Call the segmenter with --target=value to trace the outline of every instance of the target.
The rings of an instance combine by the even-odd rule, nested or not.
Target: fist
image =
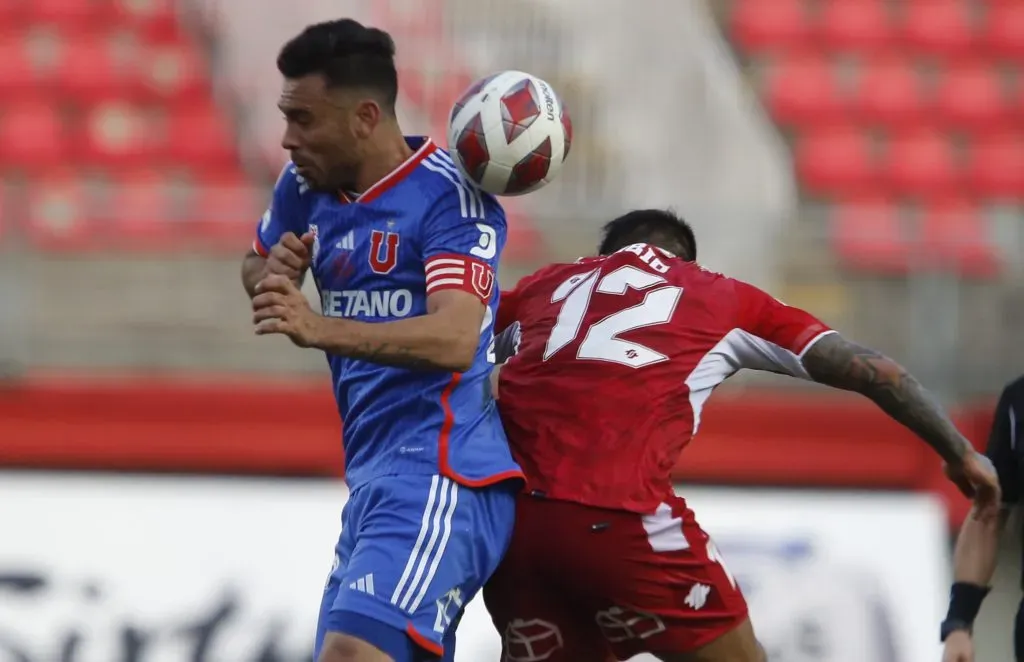
[[[946,465],[945,470],[948,477],[954,482],[964,495],[974,499],[974,516],[979,519],[986,520],[991,520],[997,517],[1000,509],[1001,493],[998,479],[993,463],[984,455],[971,450],[964,458],[962,462],[955,465]]]
[[[974,655],[973,642],[970,634],[967,631],[959,630],[949,634],[946,639],[944,646],[943,662],[974,662]]]
[[[316,236],[311,232],[307,232],[300,237],[291,232],[286,232],[271,249],[267,259],[264,276],[277,275],[283,276],[298,284],[305,272],[310,266],[312,248]]]

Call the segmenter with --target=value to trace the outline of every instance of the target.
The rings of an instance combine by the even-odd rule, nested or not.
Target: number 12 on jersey
[[[619,335],[628,331],[667,323],[671,320],[683,292],[683,288],[666,284],[666,279],[633,266],[622,266],[603,276],[599,268],[570,277],[558,286],[551,297],[551,303],[563,302],[546,344],[543,359],[548,360],[579,336],[594,294],[624,295],[631,289],[647,292],[641,303],[618,310],[589,325],[577,352],[576,359],[613,362],[634,368],[639,368],[668,360],[667,356],[641,344],[621,339]]]

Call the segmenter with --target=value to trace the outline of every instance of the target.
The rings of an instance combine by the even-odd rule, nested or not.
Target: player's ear
[[[378,102],[370,98],[365,98],[356,102],[352,116],[353,132],[357,138],[364,139],[368,138],[373,132],[381,120],[383,115],[381,106]]]

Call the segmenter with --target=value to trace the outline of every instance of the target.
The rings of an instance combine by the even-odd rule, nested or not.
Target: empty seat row
[[[184,98],[197,98],[210,94],[206,69],[197,52],[187,42],[173,41],[151,44],[141,44],[110,33],[82,33],[69,38],[59,34],[33,35],[19,34],[0,35],[0,97],[10,99],[15,95],[42,92],[82,101],[90,101],[114,94],[142,99],[174,101]]]
[[[100,183],[72,170],[57,170],[35,179],[22,193],[21,231],[45,250],[63,247],[79,249],[124,247],[132,250],[149,246],[161,250],[173,249],[176,242],[225,239],[236,248],[250,239],[253,228],[263,210],[265,194],[247,183],[238,171],[225,170],[219,179],[204,178],[202,184],[192,185],[168,178],[162,171],[135,170],[111,174]]]
[[[73,117],[64,117],[52,102],[40,101],[0,106],[0,164],[37,170],[68,162],[114,166],[144,166],[180,163],[200,164],[210,168],[236,166],[237,158],[232,129],[223,113],[209,101],[171,109],[144,107],[114,100],[100,103]]]
[[[29,27],[43,24],[63,26],[78,30],[122,26],[140,35],[155,38],[167,38],[181,34],[177,8],[179,4],[173,0],[4,0],[0,5],[0,28],[24,30]]]
[[[902,11],[891,12],[884,0],[830,0],[822,2],[818,12],[802,0],[739,0],[731,16],[731,33],[741,46],[753,52],[798,46],[804,47],[813,41],[825,49],[866,52],[891,47],[935,55],[974,55],[981,50],[998,57],[1014,60],[1024,57],[1024,4],[1016,0],[1000,0],[989,3],[987,11],[981,16],[972,11],[973,3],[968,0],[908,0],[902,4]]]
[[[882,145],[876,145],[869,135],[857,127],[843,125],[806,131],[798,137],[796,149],[797,172],[803,184],[812,192],[831,192],[864,191],[876,188],[914,195],[959,188],[980,195],[1012,200],[1024,200],[1024,133],[991,134],[971,143],[961,157],[952,141],[942,133],[924,129],[895,134]]]
[[[993,130],[1005,125],[1020,125],[1024,110],[1024,92],[1019,84],[1007,83],[990,63],[976,60],[958,61],[929,77],[905,57],[895,54],[883,54],[865,61],[848,76],[842,75],[843,70],[829,59],[815,54],[801,53],[775,59],[767,68],[762,87],[765,101],[776,120],[786,124],[799,124],[834,121],[837,116],[846,116],[867,123],[887,125],[917,124],[926,121],[968,130]]]
[[[942,197],[918,207],[908,208],[883,195],[871,195],[845,200],[833,205],[830,216],[830,227],[833,247],[843,263],[853,268],[901,274],[911,269],[937,269],[953,271],[966,276],[986,278],[996,275],[1000,268],[1000,257],[987,217],[971,200],[961,197]]]

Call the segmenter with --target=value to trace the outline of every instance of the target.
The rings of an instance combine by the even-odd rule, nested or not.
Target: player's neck
[[[396,126],[396,131],[383,140],[372,155],[366,159],[357,176],[355,184],[355,192],[361,194],[387,176],[412,156],[413,151],[409,146],[400,130]]]

